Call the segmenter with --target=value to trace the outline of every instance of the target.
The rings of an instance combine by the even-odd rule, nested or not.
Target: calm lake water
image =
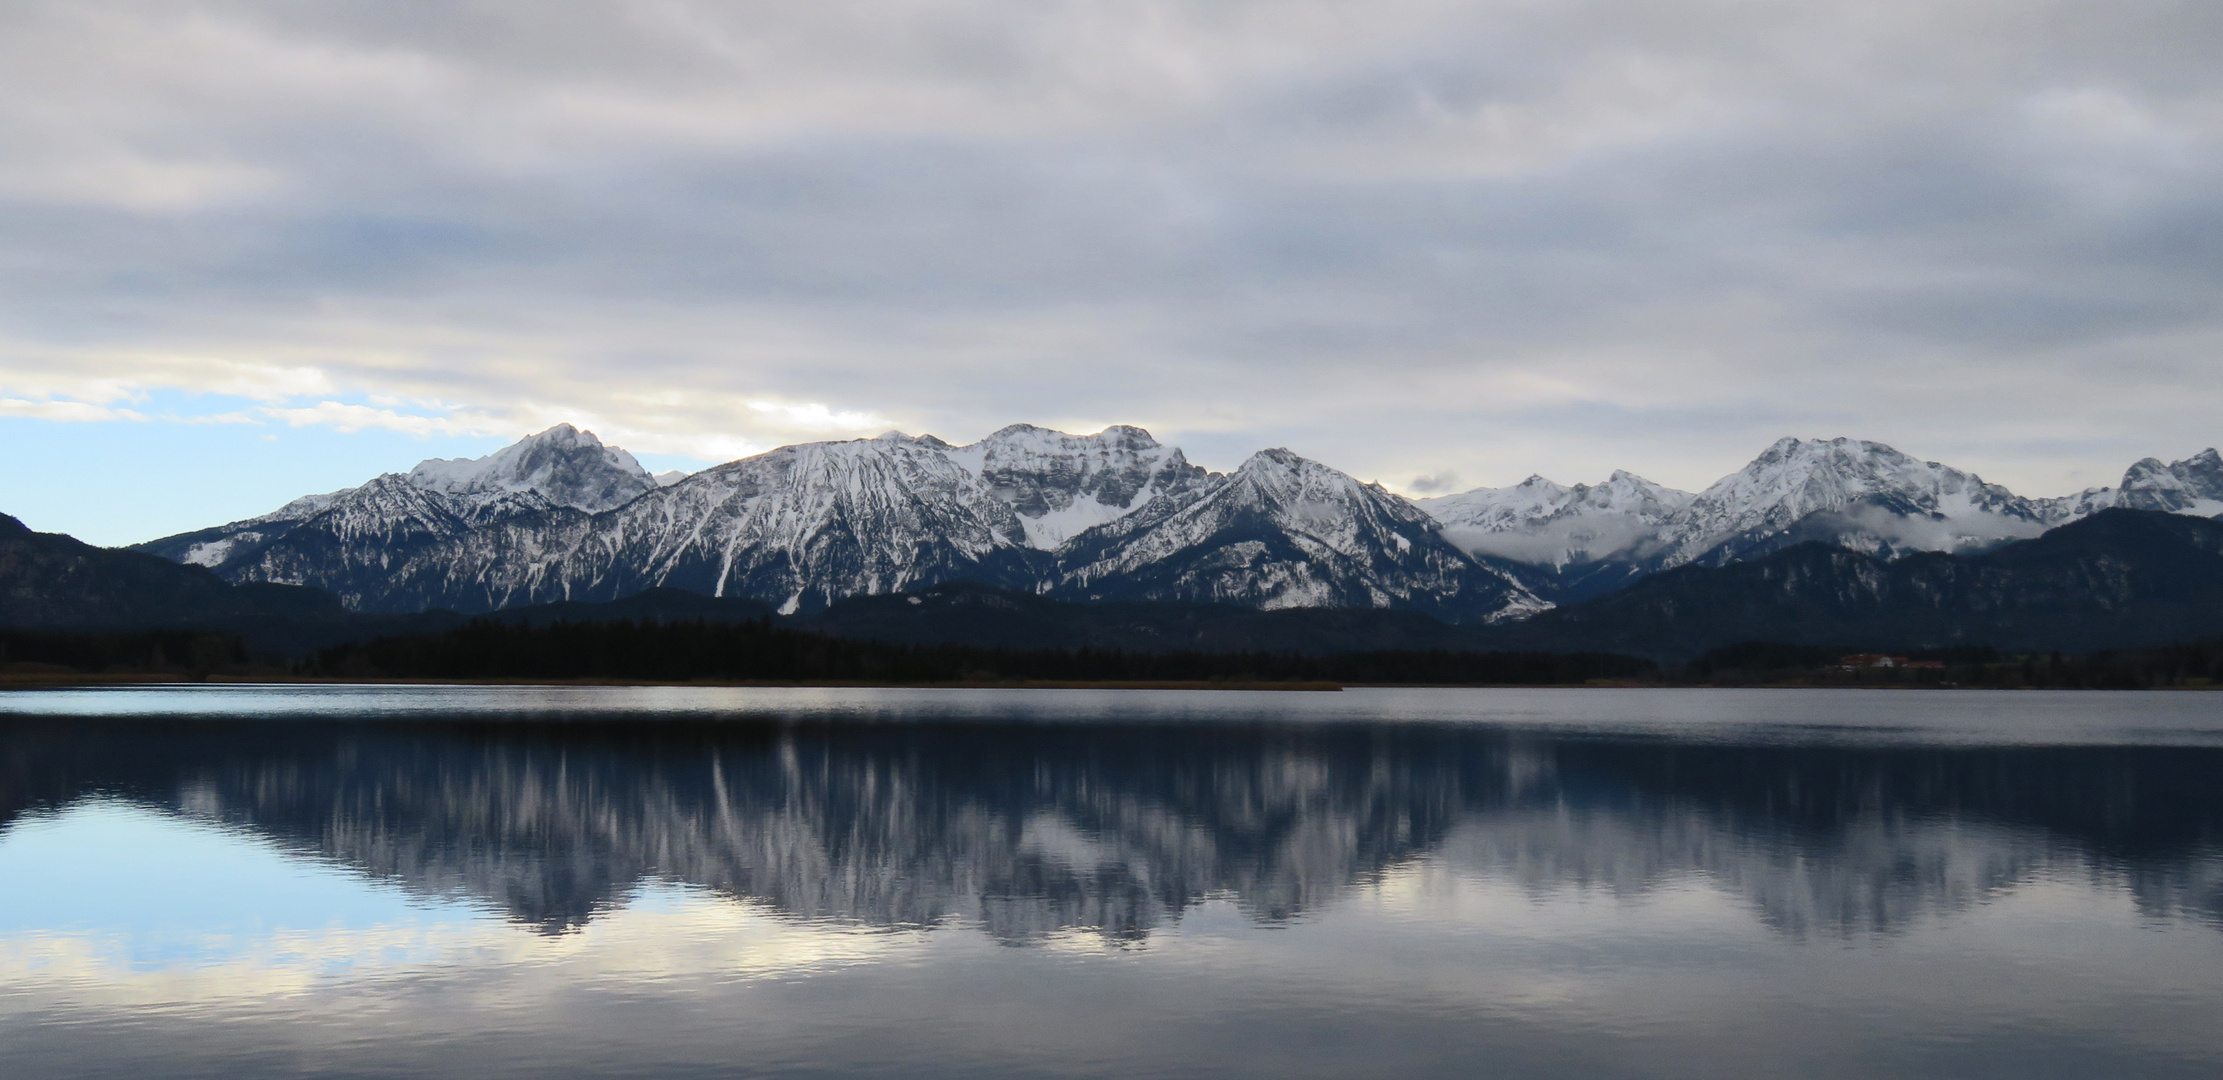
[[[2205,1077],[2223,1076],[2223,695],[1809,691],[1356,691],[1333,693],[197,686],[0,692],[0,1076],[872,1076]]]

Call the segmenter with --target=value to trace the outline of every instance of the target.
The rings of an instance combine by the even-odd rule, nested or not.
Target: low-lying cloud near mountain
[[[1602,476],[1618,465],[1694,490],[1784,430],[1857,430],[2041,495],[2112,482],[2121,461],[2215,443],[2223,201],[2223,9],[2190,3],[2041,0],[1762,6],[1705,0],[1033,3],[975,0],[906,4],[132,2],[91,5],[25,0],[0,18],[0,415],[128,424],[157,393],[212,394],[190,418],[514,434],[572,420],[635,450],[719,460],[801,439],[926,429],[975,440],[1015,415],[1074,431],[1139,422],[1222,470],[1256,446],[1283,445],[1368,478]]]

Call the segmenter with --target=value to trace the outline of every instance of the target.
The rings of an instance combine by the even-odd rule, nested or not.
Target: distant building
[[[1852,670],[1870,668],[1894,668],[1906,666],[1910,663],[1906,657],[1896,657],[1883,654],[1862,653],[1847,655],[1840,658],[1838,665],[1841,669]]]
[[[1946,666],[1944,662],[1935,660],[1913,661],[1906,657],[1871,653],[1843,655],[1836,666],[1839,670],[1848,672],[1872,669],[1898,669],[1902,668],[1932,670],[1942,669]]]

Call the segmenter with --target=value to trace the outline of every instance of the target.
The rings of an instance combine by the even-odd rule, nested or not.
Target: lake
[[[2214,1077],[2223,1074],[2223,694],[1697,690],[1356,690],[1337,693],[529,687],[178,686],[0,692],[0,1075],[15,1077],[545,1076],[1258,1077]]]

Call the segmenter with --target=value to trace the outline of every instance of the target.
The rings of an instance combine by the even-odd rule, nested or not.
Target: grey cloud
[[[1147,424],[1221,466],[1262,445],[1286,444],[1364,475],[1596,478],[1623,466],[1687,487],[1705,483],[1782,433],[1879,437],[2044,494],[2148,452],[2172,459],[2215,441],[2223,215],[2223,18],[2210,5],[2077,2],[1788,6],[1612,0],[1539,6],[1485,3],[1036,5],[986,1],[937,4],[202,4],[15,5],[0,26],[0,138],[29,150],[0,174],[0,381],[41,364],[91,372],[117,354],[180,352],[312,362],[345,386],[505,407],[578,408],[633,426],[789,440],[740,404],[753,396],[823,403],[962,439],[1010,422]],[[697,400],[669,407],[624,404],[675,390]]]

